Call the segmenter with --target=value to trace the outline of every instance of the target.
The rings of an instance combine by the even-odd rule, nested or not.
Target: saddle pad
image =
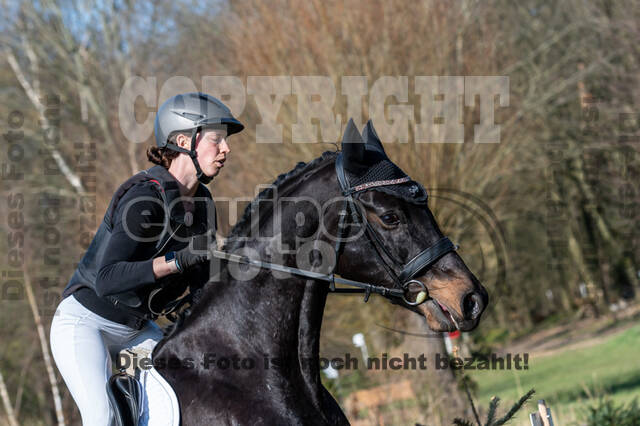
[[[141,370],[140,377],[140,381],[145,391],[144,407],[139,423],[140,426],[179,426],[180,422],[180,412],[177,398],[172,388],[154,367],[146,370]]]

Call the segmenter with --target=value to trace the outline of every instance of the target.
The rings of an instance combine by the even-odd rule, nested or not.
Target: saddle
[[[140,382],[133,376],[129,374],[123,369],[119,372],[111,376],[107,383],[107,392],[111,407],[113,411],[117,426],[137,426],[143,411],[144,390]]]

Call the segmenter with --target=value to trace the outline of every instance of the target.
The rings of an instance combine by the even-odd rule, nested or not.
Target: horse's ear
[[[382,144],[375,130],[371,119],[368,121],[363,129],[362,136],[366,144],[366,151],[374,151],[380,154],[385,157],[387,157]]]
[[[365,145],[361,135],[352,119],[349,120],[346,126],[342,141],[342,146],[343,164],[346,169],[354,173],[358,174],[367,167],[364,163],[365,149]]]

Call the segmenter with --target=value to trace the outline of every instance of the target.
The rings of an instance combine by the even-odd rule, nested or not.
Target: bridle
[[[351,187],[343,166],[342,154],[338,153],[335,166],[337,176],[343,195],[343,206],[339,213],[338,232],[337,239],[334,247],[335,257],[335,264],[332,272],[326,274],[253,259],[248,257],[215,250],[210,251],[213,257],[235,263],[244,264],[281,272],[285,272],[315,280],[325,281],[329,283],[329,291],[336,293],[365,293],[364,301],[367,302],[372,292],[391,299],[395,303],[395,299],[400,299],[409,306],[416,306],[424,302],[428,293],[425,284],[418,280],[414,279],[418,273],[430,267],[443,256],[458,249],[447,237],[443,237],[434,244],[422,251],[405,264],[399,261],[384,245],[379,235],[369,223],[358,207],[354,195],[360,192],[377,187],[395,185],[410,182],[409,176],[398,179],[375,181]],[[380,258],[385,269],[394,282],[396,288],[389,288],[373,284],[337,277],[333,274],[337,266],[343,240],[346,235],[349,226],[346,222],[347,215],[352,217],[352,224],[359,224],[365,227],[365,232]],[[415,302],[408,300],[406,296],[409,290],[410,284],[419,284],[421,290]],[[336,288],[335,283],[353,288]],[[394,269],[402,270],[399,274],[395,273]]]
[[[351,187],[345,171],[341,152],[336,158],[335,169],[344,199],[343,206],[339,216],[338,231],[338,238],[335,245],[336,265],[346,230],[345,220],[347,215],[351,215],[352,221],[365,227],[365,233],[372,244],[387,273],[392,279],[397,289],[401,290],[403,302],[411,306],[416,306],[425,301],[428,292],[424,283],[414,278],[422,271],[430,267],[444,255],[458,248],[445,236],[432,245],[419,253],[415,257],[405,264],[400,261],[385,247],[380,236],[367,220],[365,216],[358,207],[354,198],[355,194],[372,188],[395,185],[412,181],[408,176],[402,178],[369,182]],[[424,294],[413,302],[407,300],[406,295],[412,283],[418,284]],[[400,270],[400,274],[396,274],[395,270]],[[365,301],[369,298],[367,294]]]

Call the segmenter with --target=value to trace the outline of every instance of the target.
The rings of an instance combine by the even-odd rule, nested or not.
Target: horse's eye
[[[383,222],[387,225],[396,225],[400,223],[400,220],[398,216],[394,213],[386,213],[380,217]]]

